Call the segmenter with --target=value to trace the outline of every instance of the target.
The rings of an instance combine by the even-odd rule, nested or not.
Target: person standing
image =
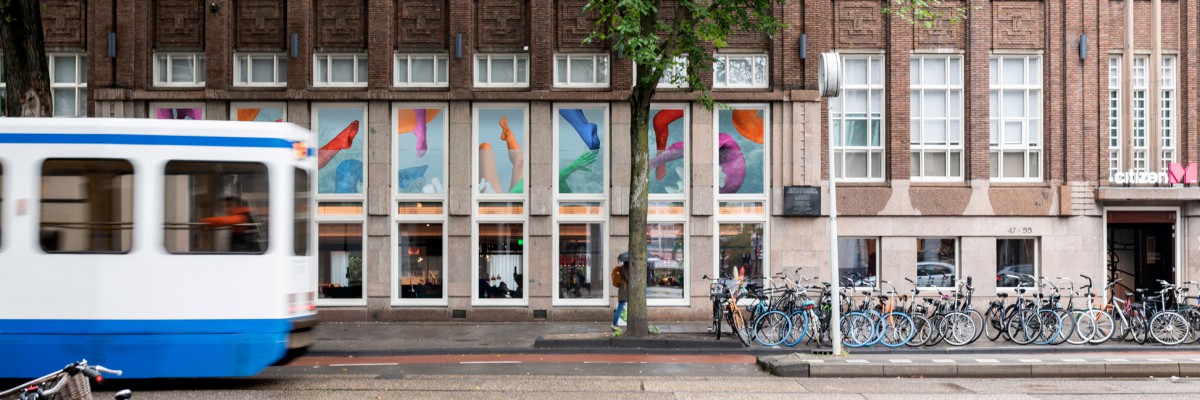
[[[614,312],[612,330],[616,331],[620,329],[618,325],[620,321],[620,316],[627,306],[628,298],[628,283],[626,279],[628,276],[628,253],[622,253],[618,258],[619,264],[613,268],[611,277],[613,286],[618,288],[618,299],[617,306]]]

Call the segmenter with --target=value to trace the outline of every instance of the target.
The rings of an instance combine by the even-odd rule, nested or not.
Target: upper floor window
[[[87,57],[82,53],[70,53],[68,54],[53,54],[49,56],[49,68],[51,72],[51,88],[54,104],[54,109],[53,113],[55,117],[87,117]]]
[[[336,86],[365,87],[367,83],[367,54],[316,54],[314,60],[314,86]]]
[[[154,67],[154,86],[201,87],[205,85],[205,56],[201,53],[156,53]]]
[[[448,54],[421,54],[397,53],[395,57],[394,86],[401,87],[448,87]]]
[[[560,54],[555,57],[554,75],[556,87],[609,87],[609,56],[605,54]]]
[[[830,134],[834,135],[833,176],[837,179],[851,181],[875,181],[883,179],[884,162],[883,123],[884,104],[883,57],[879,55],[842,55],[843,80],[841,97],[829,98]]]
[[[990,60],[990,144],[991,178],[998,180],[1016,180],[1033,181],[1041,179],[1042,157],[1042,77],[1041,57],[1037,55],[993,55]]]
[[[478,54],[476,57],[475,86],[480,87],[528,87],[529,70],[528,65],[529,59],[527,54]]]
[[[1109,56],[1108,71],[1108,129],[1109,151],[1109,179],[1112,180],[1114,175],[1122,169],[1122,145],[1121,125],[1122,111],[1121,98],[1121,67],[1122,59],[1121,55]]]
[[[910,112],[911,175],[913,180],[961,180],[963,176],[963,133],[962,113],[963,107],[962,56],[924,55],[912,57],[910,64]]]
[[[1160,170],[1167,170],[1170,163],[1176,160],[1175,150],[1176,146],[1176,140],[1174,119],[1176,112],[1177,96],[1175,80],[1176,60],[1175,55],[1164,55],[1161,60],[1160,69],[1160,105],[1159,109],[1160,119],[1160,144]]]
[[[768,84],[768,57],[764,54],[718,54],[714,63],[714,88],[766,88]]]
[[[287,57],[283,54],[242,54],[235,54],[234,86],[284,87],[287,85]]]

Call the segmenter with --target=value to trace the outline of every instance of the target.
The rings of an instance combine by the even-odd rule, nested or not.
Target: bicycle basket
[[[62,389],[53,397],[57,400],[92,400],[92,394],[89,380],[84,373],[80,372],[67,376],[67,381]]]

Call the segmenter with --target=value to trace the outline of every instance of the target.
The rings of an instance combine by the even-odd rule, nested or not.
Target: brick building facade
[[[714,98],[734,108],[707,110],[687,90],[660,89],[654,115],[678,113],[651,156],[669,152],[662,143],[680,138],[682,158],[651,181],[673,179],[677,186],[654,193],[652,319],[702,319],[710,315],[705,275],[805,270],[804,274],[828,276],[827,218],[784,216],[783,193],[786,186],[817,186],[827,201],[828,134],[835,134],[842,271],[864,274],[857,284],[914,277],[924,286],[948,287],[970,275],[985,297],[1016,284],[1004,275],[1121,277],[1126,286],[1151,287],[1154,279],[1189,280],[1199,275],[1200,188],[1162,183],[1158,173],[1199,159],[1198,72],[1200,1],[1126,1],[1068,2],[1014,0],[945,2],[946,7],[967,7],[968,21],[920,29],[882,14],[880,1],[806,0],[779,5],[774,13],[790,27],[774,37],[736,33],[723,50],[729,75],[706,76]],[[340,174],[320,193],[320,308],[325,318],[361,320],[528,320],[591,320],[608,318],[614,294],[606,273],[627,242],[630,62],[600,43],[582,44],[595,21],[579,0],[236,0],[42,1],[46,43],[60,69],[74,68],[76,80],[57,79],[56,105],[75,92],[74,114],[92,117],[198,117],[224,120],[267,113],[318,132],[322,144],[331,139],[319,121],[359,121],[364,138],[335,164],[358,182],[343,186]],[[575,125],[569,114],[595,126],[601,142],[581,151],[598,153],[600,189],[571,193],[562,169]],[[817,93],[817,58],[822,51],[842,53],[845,89],[840,99],[821,99]],[[747,183],[731,188],[736,173],[724,160],[733,147],[750,159]],[[510,137],[508,153],[488,151],[496,117]],[[747,76],[734,78],[733,65],[751,67]],[[415,145],[416,125],[432,140]],[[430,153],[442,163],[412,164]]]

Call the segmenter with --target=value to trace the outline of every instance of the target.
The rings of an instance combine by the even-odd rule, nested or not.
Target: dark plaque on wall
[[[814,186],[786,186],[783,197],[783,216],[819,216],[821,209],[821,191],[820,187]]]

